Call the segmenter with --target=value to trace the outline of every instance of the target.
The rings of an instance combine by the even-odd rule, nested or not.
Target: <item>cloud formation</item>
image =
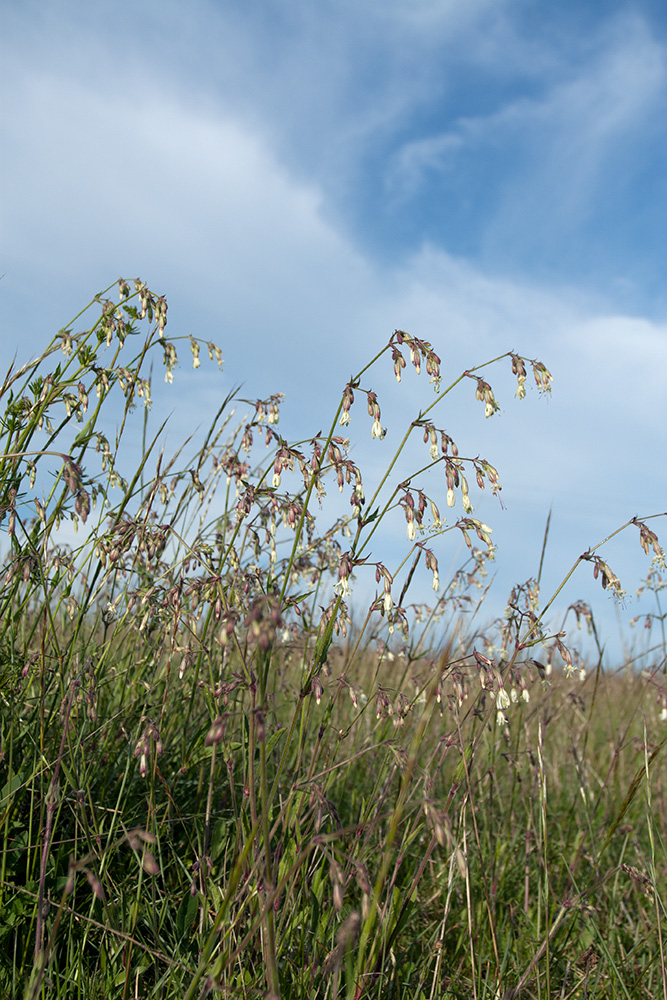
[[[218,340],[226,356],[225,387],[245,380],[248,396],[286,391],[285,428],[290,437],[314,433],[327,422],[343,386],[398,326],[434,343],[447,378],[511,348],[547,362],[556,379],[552,401],[516,401],[508,366],[491,378],[504,410],[489,422],[466,386],[440,407],[448,429],[462,444],[499,465],[507,511],[484,499],[479,510],[497,529],[501,605],[510,583],[533,572],[548,509],[554,503],[548,582],[555,587],[573,559],[631,515],[667,509],[660,408],[667,357],[664,293],[657,291],[659,205],[652,217],[645,201],[656,190],[657,106],[665,81],[664,43],[640,13],[603,19],[584,46],[562,35],[558,45],[527,29],[514,3],[323,4],[315,18],[311,4],[239,4],[147,5],[137,12],[122,4],[86,6],[62,0],[32,24],[30,4],[12,7],[2,64],[14,99],[1,110],[7,197],[3,211],[3,356],[34,351],[96,292],[118,276],[142,277],[170,300],[169,332]],[[433,391],[414,378],[395,388],[390,363],[368,385],[387,401],[388,442],[373,442],[362,411],[352,417],[359,456],[378,470],[392,438]],[[220,383],[199,378],[195,405],[185,370],[174,386],[192,424],[205,423]],[[634,539],[617,556],[632,581],[642,572],[643,558]],[[122,44],[109,28],[120,17]],[[601,242],[588,268],[580,263]]]

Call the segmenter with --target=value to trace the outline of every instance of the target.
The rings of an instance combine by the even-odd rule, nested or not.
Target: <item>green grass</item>
[[[62,330],[40,358],[8,373],[2,387],[0,490],[3,542],[0,589],[0,994],[13,998],[346,998],[666,998],[664,939],[667,878],[665,748],[667,738],[664,635],[646,671],[582,662],[550,628],[537,580],[515,589],[504,622],[482,626],[490,534],[471,509],[476,488],[499,488],[496,469],[486,460],[465,457],[435,423],[434,408],[468,378],[489,416],[498,405],[479,364],[445,387],[432,346],[398,332],[344,391],[329,431],[290,446],[278,433],[279,396],[243,404],[251,416],[235,425],[232,396],[224,400],[207,433],[167,460],[146,414],[152,361],[163,360],[170,381],[181,343],[166,337],[166,303],[138,282],[133,290],[121,281],[119,303],[96,296],[94,320],[83,334]],[[432,405],[416,416],[377,483],[366,482],[341,436],[348,420],[382,438],[380,404],[362,380],[386,356],[398,374],[411,362],[436,383]],[[662,636],[662,549],[647,519],[628,521],[653,561],[647,580],[657,599],[653,625]],[[373,559],[383,522],[400,518],[409,537],[396,567]],[[469,542],[469,558],[451,580],[439,580],[437,559],[451,530]],[[350,515],[322,528],[317,496],[340,486],[350,500]],[[552,381],[543,364],[504,354],[523,394],[527,371],[545,392]],[[349,604],[349,580],[374,573],[378,592],[367,610]],[[595,548],[574,562],[591,562],[602,585],[620,594],[621,584]],[[417,577],[440,584],[430,608],[408,602]],[[217,347],[181,337],[194,362],[221,359]],[[409,443],[418,460],[408,480],[393,479]],[[125,440],[142,441],[140,462],[128,463]],[[577,604],[572,610],[595,629],[591,609]]]

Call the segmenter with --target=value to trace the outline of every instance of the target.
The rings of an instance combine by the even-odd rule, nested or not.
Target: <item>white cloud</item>
[[[290,438],[325,427],[343,384],[399,326],[434,343],[447,377],[511,348],[544,361],[556,375],[553,401],[515,401],[509,366],[489,377],[505,409],[499,417],[485,422],[471,384],[462,386],[440,408],[437,418],[469,451],[487,456],[501,470],[509,511],[485,505],[501,545],[502,585],[534,570],[547,509],[554,499],[553,558],[559,569],[628,515],[664,508],[665,474],[655,458],[664,447],[662,423],[654,414],[662,397],[667,331],[647,318],[617,315],[601,297],[568,287],[541,287],[526,279],[511,281],[429,245],[409,257],[399,247],[394,265],[380,265],[363,252],[356,237],[333,223],[328,189],[307,170],[292,169],[277,151],[261,112],[246,119],[228,94],[202,97],[200,84],[166,83],[164,74],[143,73],[140,61],[121,62],[112,86],[105,71],[85,82],[68,64],[21,68],[17,54],[14,99],[3,111],[10,190],[5,205],[5,330],[3,346],[35,349],[97,290],[118,275],[142,277],[170,299],[169,334],[190,333],[219,341],[227,358],[223,385],[246,380],[248,396],[287,391],[286,426]],[[557,138],[572,137],[562,155],[581,176],[573,206],[598,171],[597,152],[627,136],[633,120],[649,104],[662,77],[657,48],[636,42],[605,51],[594,73],[553,87],[543,102],[515,102],[496,117],[463,124],[453,138],[461,144],[492,142],[494,134],[510,129],[528,145],[546,136],[549,155],[524,186],[509,184],[494,221],[499,241],[534,223],[529,211],[554,176],[556,215],[565,183]],[[378,390],[392,438],[373,443],[362,402],[353,421],[361,441],[356,454],[377,471],[404,422],[434,397],[424,378],[408,378],[395,388],[389,361],[381,374],[370,374],[367,387]],[[199,371],[196,383],[180,372],[175,387],[180,429],[189,421],[205,423],[220,394],[220,381]],[[303,52],[305,63],[268,102],[276,109],[287,92],[314,79],[316,56]],[[361,122],[371,129],[372,103],[362,94],[362,112],[347,119],[339,151],[355,156],[348,139]],[[392,77],[378,119],[397,114],[399,73]],[[411,8],[420,28],[442,8],[424,3]],[[443,150],[424,148],[414,161],[438,163]],[[591,163],[578,166],[578,153],[589,149]],[[83,52],[79,66],[89,67],[94,54]],[[314,95],[303,94],[304,102],[316,113]]]
[[[295,180],[274,156],[261,136],[228,113],[195,112],[188,105],[145,84],[139,101],[131,77],[110,96],[100,87],[87,87],[53,74],[33,74],[18,90],[11,110],[5,109],[5,134],[9,136],[7,166],[13,185],[4,209],[6,343],[25,347],[25,323],[43,337],[45,322],[57,330],[95,292],[119,275],[145,278],[156,291],[170,293],[172,327],[206,326],[205,337],[223,339],[230,359],[249,364],[258,378],[257,394],[276,390],[279,372],[296,384],[326,347],[336,355],[339,372],[349,374],[344,352],[356,339],[350,320],[353,306],[377,284],[373,269],[351,242],[322,219],[322,194],[315,185]],[[241,380],[253,372],[235,372]]]

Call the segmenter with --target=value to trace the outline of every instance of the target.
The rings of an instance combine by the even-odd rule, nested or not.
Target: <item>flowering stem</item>
[[[408,428],[394,456],[370,501],[368,506],[371,511],[415,427],[419,426],[424,417],[437,405],[466,377],[471,373],[496,363],[509,355],[506,353],[470,369],[463,373],[443,391],[439,393],[437,398],[424,410],[420,412],[417,418]],[[377,518],[361,549],[357,552],[357,556],[365,549],[399,489],[397,488],[392,495],[381,514]]]
[[[529,644],[529,638],[543,620],[545,615],[561,592],[580,564],[614,537],[622,532],[638,519],[632,518],[607,536],[603,540],[587,550],[587,552],[579,556],[574,563],[571,568],[536,619],[529,627],[524,635],[517,643],[517,651]]]
[[[282,604],[289,582],[291,569],[294,563],[300,542],[306,517],[308,512],[308,507],[316,481],[321,472],[328,448],[334,436],[343,405],[343,399],[341,398],[319,458],[317,468],[311,475],[301,513],[295,529],[295,535],[291,553],[286,568],[280,595],[280,603]],[[389,345],[385,345],[357,375],[352,379],[350,384],[356,384],[367,370],[389,349]]]

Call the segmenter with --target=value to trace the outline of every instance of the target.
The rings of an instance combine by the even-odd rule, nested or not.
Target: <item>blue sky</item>
[[[259,0],[254,2],[5,2],[1,38],[2,241],[0,251],[1,366],[37,350],[95,293],[119,276],[141,277],[170,302],[169,331],[216,339],[225,353],[224,389],[243,380],[248,396],[285,391],[284,430],[291,437],[311,435],[326,423],[344,383],[398,327],[434,343],[447,378],[510,348],[545,361],[555,376],[553,399],[516,401],[508,372],[489,377],[504,409],[488,422],[463,392],[440,417],[464,451],[488,457],[501,471],[505,512],[486,497],[476,510],[495,529],[499,610],[511,584],[535,573],[548,509],[554,510],[544,581],[546,597],[580,553],[632,516],[667,511],[664,374],[667,369],[667,297],[665,292],[667,11],[661,1],[540,3],[535,0]],[[416,377],[395,388],[389,367],[372,380],[394,436],[431,391]],[[185,367],[169,398],[179,417],[205,420],[220,386],[201,371],[197,396]],[[618,624],[642,610],[633,600],[618,613],[582,568],[562,599],[588,598],[618,645]],[[648,567],[633,532],[616,541],[607,554],[630,595]],[[359,454],[378,470],[386,461],[359,413]]]

